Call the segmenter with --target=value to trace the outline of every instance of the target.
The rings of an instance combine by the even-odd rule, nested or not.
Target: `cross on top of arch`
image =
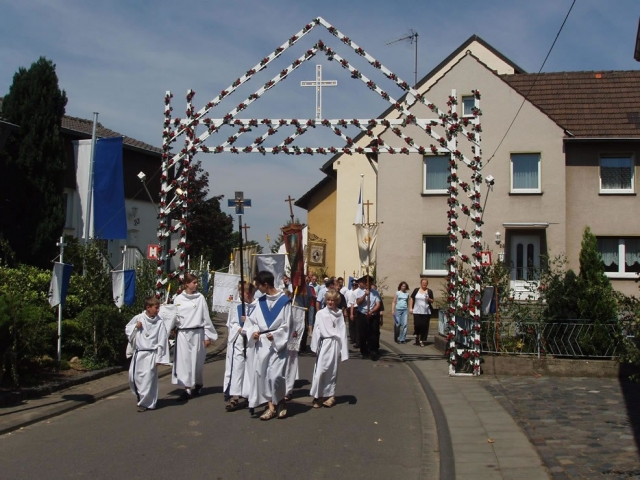
[[[418,153],[449,154],[473,168],[481,165],[479,156],[475,155],[481,129],[477,118],[481,113],[478,107],[473,109],[474,117],[460,118],[455,111],[457,100],[453,94],[447,101],[448,110],[440,109],[360,47],[321,17],[317,17],[219,94],[196,112],[193,103],[195,91],[189,90],[186,97],[187,103],[185,118],[171,118],[171,91],[165,94],[165,117],[163,135],[163,158],[171,166],[200,152],[209,153],[276,153],[295,154],[378,153],[401,154]],[[294,119],[242,119],[236,117],[251,104],[286,78],[290,73],[320,52],[349,71],[352,78],[360,81],[386,101],[400,113],[399,118],[298,120]],[[210,118],[209,114],[222,101],[296,43],[318,25],[322,26],[397,85],[406,96],[403,101],[398,101],[320,40],[311,48],[220,118]],[[292,145],[295,139],[316,126],[328,127],[345,142],[342,147],[304,147]],[[373,130],[380,125],[402,139],[407,146],[393,148],[386,144]],[[410,124],[416,125],[434,141],[428,145],[421,145],[412,138],[404,134],[402,128]],[[224,126],[236,126],[238,131],[214,147],[206,146],[204,142]],[[266,132],[244,148],[233,145],[239,137],[259,125],[265,126]],[[281,128],[287,126],[295,127],[295,131],[276,146],[265,147],[265,140]],[[360,146],[343,131],[352,124],[373,140],[366,146]],[[472,144],[473,158],[469,159],[455,148],[454,138],[461,135]],[[417,118],[411,112],[411,107],[418,103],[426,105],[435,116],[429,119]],[[183,149],[170,156],[170,145],[183,135],[186,136]],[[203,125],[207,128],[202,134],[196,135],[195,130],[198,125]],[[479,99],[481,93],[473,91],[474,96]],[[440,127],[437,134],[431,127]]]

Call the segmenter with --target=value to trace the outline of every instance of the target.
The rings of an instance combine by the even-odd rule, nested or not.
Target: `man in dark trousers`
[[[358,279],[359,287],[356,291],[356,325],[358,330],[359,336],[360,351],[363,358],[371,357],[372,360],[377,360],[379,351],[380,321],[380,316],[379,311],[381,304],[381,299],[375,291],[371,290],[371,286],[373,279],[369,276],[365,276]]]

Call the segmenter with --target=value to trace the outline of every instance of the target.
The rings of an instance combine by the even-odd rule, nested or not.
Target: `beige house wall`
[[[333,275],[336,257],[335,244],[336,246],[335,223],[336,202],[337,194],[335,180],[332,180],[321,188],[313,197],[309,202],[308,217],[309,232],[327,241],[325,253],[325,264],[329,274]],[[309,271],[315,271],[323,267],[309,266]]]
[[[588,225],[596,236],[640,236],[640,222],[633,219],[640,206],[640,200],[637,195],[640,185],[637,178],[637,171],[634,177],[634,195],[600,195],[600,181],[599,160],[601,155],[621,153],[634,155],[637,163],[640,156],[640,147],[637,142],[627,142],[623,141],[611,142],[580,141],[568,140],[565,145],[566,153],[567,189],[567,236],[566,249],[569,262],[568,266],[578,273],[579,269],[579,254],[584,228]],[[637,277],[625,278],[616,278],[616,274],[609,274],[614,288],[626,294],[638,295],[638,285],[635,281]]]
[[[565,248],[566,205],[564,157],[562,145],[563,131],[545,115],[529,103],[525,103],[510,131],[497,151],[497,147],[522,103],[523,97],[514,91],[488,68],[471,55],[467,55],[426,92],[427,97],[442,109],[446,109],[446,100],[454,88],[459,98],[475,89],[481,91],[482,156],[485,166],[482,174],[495,176],[495,185],[487,198],[487,187],[483,182],[481,204],[487,200],[484,216],[483,241],[497,258],[498,250],[494,242],[495,232],[499,231],[507,241],[514,230],[506,231],[503,224],[526,223],[549,223],[545,231],[537,230],[551,251],[561,251]],[[423,263],[422,235],[447,235],[447,195],[422,195],[423,161],[420,155],[384,155],[379,157],[379,216],[383,224],[380,230],[378,250],[378,265],[380,277],[386,277],[386,283],[393,290],[403,279],[413,287],[418,285]],[[510,195],[510,153],[541,153],[541,195]],[[446,278],[442,275],[429,279],[436,298],[441,298]],[[416,142],[428,148],[433,141],[417,131],[411,133]],[[458,176],[470,184],[470,170],[459,161]],[[460,212],[458,223],[461,228],[471,229],[474,223]],[[384,139],[393,145],[400,145],[398,137],[386,132]],[[469,146],[465,139],[459,139],[459,149],[467,154]],[[469,200],[460,188],[459,201],[469,204]],[[458,245],[468,250],[470,242],[466,240]]]

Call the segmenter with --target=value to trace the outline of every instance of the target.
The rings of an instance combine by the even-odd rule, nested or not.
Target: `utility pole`
[[[62,315],[63,304],[61,301],[58,307],[58,320],[57,343],[57,365],[58,371],[60,370],[61,358],[61,337]],[[60,263],[64,264],[64,247],[67,245],[62,235],[56,245],[60,248]]]

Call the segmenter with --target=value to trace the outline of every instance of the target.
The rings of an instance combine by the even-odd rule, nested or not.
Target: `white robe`
[[[196,385],[203,385],[203,371],[206,354],[204,344],[205,338],[215,342],[218,337],[210,318],[206,301],[200,293],[190,294],[183,292],[174,299],[174,304],[176,308],[176,317],[175,324],[177,331],[175,349],[175,355],[172,376],[172,383],[183,387],[192,388]]]
[[[326,307],[317,313],[311,343],[311,350],[317,354],[310,394],[313,398],[329,397],[334,396],[337,382],[339,360],[346,361],[349,357],[347,336],[344,318],[341,310],[331,311]]]
[[[288,300],[269,325],[262,311],[263,307],[272,313],[275,303],[285,294],[281,291],[274,295],[264,295],[257,303],[256,307],[248,318],[244,328],[248,341],[247,369],[248,377],[247,387],[245,391],[251,409],[271,400],[275,405],[286,395],[286,385],[285,374],[287,355],[287,345],[289,338],[289,332],[292,321],[292,305]],[[255,331],[260,334],[258,339],[252,338]],[[270,341],[266,336],[270,332],[274,339]],[[253,351],[250,360],[249,349]]]
[[[238,310],[240,307],[240,302],[233,302],[230,307],[228,315],[227,325],[228,331],[225,370],[223,382],[223,388],[226,394],[230,396],[243,396],[243,386],[246,366],[244,346],[244,337],[240,333],[242,327],[239,322],[239,315]],[[245,304],[245,316],[249,315],[255,307],[255,302],[249,304]]]
[[[305,327],[304,317],[306,313],[305,309],[297,306],[293,306],[292,311],[292,325],[290,331],[290,336],[288,348],[286,372],[286,394],[287,396],[291,394],[293,390],[295,382],[299,377],[298,368],[298,355],[300,343]],[[293,332],[297,332],[297,337],[293,337]]]
[[[165,326],[161,317],[149,318],[144,312],[131,319],[124,329],[133,351],[129,372],[129,383],[132,393],[137,396],[138,406],[155,409],[158,397],[158,382],[157,363],[170,364],[168,336]],[[136,325],[138,321],[142,323],[142,329],[137,329]]]

